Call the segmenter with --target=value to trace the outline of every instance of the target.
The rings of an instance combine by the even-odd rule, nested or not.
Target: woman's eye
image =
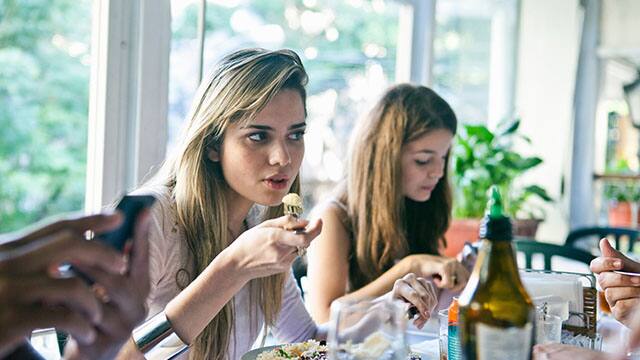
[[[290,140],[294,140],[297,141],[303,139],[304,135],[305,135],[305,131],[303,129],[302,131],[298,131],[290,134],[289,137]]]
[[[426,160],[422,160],[416,159],[415,162],[416,164],[421,166],[426,165],[430,163],[430,159]]]
[[[250,141],[259,142],[264,141],[266,138],[266,134],[262,132],[257,132],[259,133],[253,133],[248,135],[248,139],[252,140]]]

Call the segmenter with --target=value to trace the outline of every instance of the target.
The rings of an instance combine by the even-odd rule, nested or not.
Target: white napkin
[[[569,317],[569,301],[565,300],[558,296],[553,295],[544,296],[536,297],[532,298],[533,302],[536,307],[541,307],[546,306],[547,312],[548,314],[558,316],[565,322]]]
[[[527,291],[532,298],[554,295],[559,297],[569,302],[569,312],[583,313],[584,304],[582,279],[581,275],[567,274],[545,273],[533,272],[520,272],[521,278]],[[580,326],[584,326],[583,319],[573,316],[566,323],[570,325]]]
[[[439,359],[439,342],[438,337],[434,339],[426,340],[422,342],[410,345],[410,351],[417,353],[421,356],[423,360],[431,360],[431,359],[435,360]]]

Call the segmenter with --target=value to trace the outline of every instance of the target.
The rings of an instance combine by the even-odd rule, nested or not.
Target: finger
[[[590,269],[593,273],[598,274],[604,272],[618,270],[623,270],[623,262],[621,259],[614,257],[606,257],[602,256],[596,258],[591,261],[590,265]]]
[[[640,272],[640,264],[630,259],[626,256],[617,250],[612,247],[609,241],[605,238],[600,240],[600,249],[604,257],[609,257],[621,259],[623,263],[623,268],[625,271],[636,272]]]
[[[468,281],[470,275],[468,271],[462,264],[458,263],[457,262],[456,271],[455,269],[456,280],[455,282],[456,284],[453,289],[453,291],[459,291],[463,289],[466,285]]]
[[[56,263],[70,263],[77,266],[90,267],[97,267],[113,274],[122,274],[126,272],[127,268],[127,261],[123,255],[114,249],[104,244],[94,241],[81,241],[74,244],[63,254],[56,259]]]
[[[302,229],[307,226],[308,222],[307,220],[298,218],[291,215],[285,215],[280,217],[264,221],[258,226],[265,227],[272,227],[281,228],[287,230]]]
[[[106,272],[96,267],[88,267],[80,266],[77,268],[94,280],[95,284],[103,287],[107,294],[110,302],[114,302],[117,306],[126,308],[128,303],[127,299],[131,298],[129,291],[133,288],[126,285],[126,281],[127,279],[125,275],[117,275]]]
[[[277,229],[270,235],[273,236],[273,241],[277,244],[285,248],[287,252],[295,250],[299,247],[308,247],[312,239],[308,237],[305,233],[294,233],[294,232]]]
[[[65,228],[37,242],[32,243],[15,251],[21,254],[6,261],[5,267],[8,272],[15,273],[27,273],[37,271],[44,271],[55,265],[68,262],[98,265],[109,271],[118,272],[122,272],[126,267],[126,263],[120,254],[107,246],[94,241],[87,241],[84,236],[68,228]]]
[[[618,301],[630,299],[640,299],[640,288],[626,287],[617,287],[615,288],[608,288],[604,291],[607,302],[611,307],[615,306]]]
[[[28,332],[38,328],[56,327],[58,329],[69,333],[81,343],[88,344],[92,343],[96,337],[96,332],[94,327],[89,320],[76,312],[63,307],[21,306],[16,308],[12,314],[16,320],[14,324],[22,329],[29,329]]]
[[[88,319],[94,323],[98,323],[102,317],[102,307],[87,284],[78,278],[58,279],[52,279],[44,275],[36,275],[38,276],[24,277],[20,278],[19,282],[14,289],[14,297],[19,301],[32,303],[41,302],[48,304],[64,305],[77,312],[85,315]]]
[[[71,230],[79,234],[83,234],[87,231],[92,231],[98,233],[115,229],[122,223],[123,217],[121,213],[117,212],[106,212],[98,214],[71,218],[58,221],[41,228],[27,236],[29,238],[34,239],[53,234],[66,229]]]
[[[621,322],[628,327],[632,325],[629,321],[631,315],[636,307],[637,307],[640,300],[636,299],[627,299],[623,300],[618,300],[613,307],[611,305],[611,311],[614,316],[617,320]]]
[[[318,218],[312,222],[312,223],[307,226],[305,230],[305,234],[310,240],[310,241],[317,237],[321,232],[323,225],[322,219]]]
[[[419,310],[420,314],[424,314],[428,313],[428,308],[426,303],[422,299],[417,291],[407,282],[406,277],[397,281],[394,285],[393,296],[396,299],[404,300],[414,306]]]
[[[629,287],[640,286],[640,277],[636,276],[632,276],[620,274],[612,272],[603,272],[598,275],[598,282],[602,288],[602,289],[606,289],[610,287]]]
[[[424,311],[421,311],[421,318],[428,318],[430,311],[430,306],[431,294],[428,289],[422,282],[418,280],[416,276],[410,278],[408,282],[409,282],[410,286],[414,289],[419,296],[421,300],[425,305]]]
[[[438,287],[448,289],[452,289],[455,285],[454,279],[455,269],[451,265],[451,263],[445,263],[442,267],[441,271],[438,271],[439,279],[435,278],[435,282]]]
[[[427,300],[426,301],[428,305],[429,309],[429,317],[437,305],[438,301],[437,294],[436,290],[432,282],[428,281],[427,279],[422,277],[418,277],[417,280],[422,284],[429,294],[429,296]]]

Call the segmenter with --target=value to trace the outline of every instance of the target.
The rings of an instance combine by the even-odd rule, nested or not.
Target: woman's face
[[[224,177],[232,191],[244,199],[264,205],[276,206],[288,192],[299,171],[304,153],[305,111],[301,96],[297,91],[286,89],[279,92],[257,115],[253,122],[244,126],[234,123],[227,128],[220,151],[210,150],[208,156],[213,161],[220,161]]]
[[[404,196],[418,202],[423,202],[428,200],[437,184],[444,174],[444,169],[446,157],[452,143],[453,135],[449,130],[443,129],[438,129],[429,132],[414,140],[403,145],[401,156],[402,168],[402,188]]]

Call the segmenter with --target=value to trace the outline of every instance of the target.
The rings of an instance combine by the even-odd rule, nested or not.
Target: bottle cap
[[[485,216],[482,220],[480,227],[480,238],[497,241],[508,241],[512,240],[512,227],[510,218],[504,215],[504,211],[502,198],[497,187],[495,185],[491,187]]]

